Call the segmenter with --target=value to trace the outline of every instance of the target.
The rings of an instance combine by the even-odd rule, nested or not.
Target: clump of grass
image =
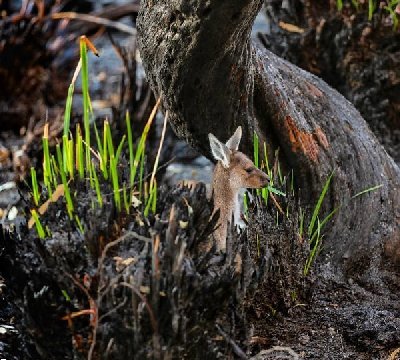
[[[277,174],[279,182],[278,186],[284,186],[286,181],[283,177],[281,171],[280,167],[279,162],[275,163],[278,165],[272,169],[269,164],[267,147],[264,141],[263,148],[264,152],[264,156],[260,167],[259,160],[260,160],[259,153],[259,140],[258,136],[254,131],[253,138],[253,146],[254,162],[255,166],[259,168],[265,172],[270,178],[270,182],[268,186],[262,189],[259,189],[256,191],[257,195],[261,195],[261,196],[267,205],[268,200],[271,195],[270,193],[285,197],[286,195],[285,193],[279,190],[274,187],[274,180]],[[275,157],[277,158],[278,153],[275,153]],[[274,203],[277,200],[273,199]]]
[[[288,176],[283,175],[278,157],[279,155],[279,149],[274,153],[275,161],[272,167],[270,165],[268,155],[267,147],[265,143],[263,145],[263,158],[260,166],[259,145],[259,140],[257,134],[253,134],[254,156],[254,164],[262,170],[267,173],[270,179],[270,185],[257,193],[267,204],[270,198],[272,200],[277,209],[276,214],[276,224],[279,225],[279,213],[288,218],[290,215],[288,204],[285,212],[273,195],[277,195],[283,197],[287,195],[280,190],[276,189],[276,186],[283,188],[284,186],[294,196],[294,174],[292,170]],[[320,214],[321,208],[331,183],[333,171],[328,177],[319,196],[312,212],[309,224],[306,227],[305,220],[306,216],[304,210],[300,208],[299,219],[299,236],[301,240],[306,236],[310,247],[310,252],[303,269],[304,277],[308,274],[322,246],[323,233],[322,231],[324,227],[337,211],[340,208],[336,208],[320,221]],[[248,206],[247,194],[244,199],[245,214]],[[355,195],[356,196],[367,191],[363,191]],[[374,187],[366,190],[374,190]]]
[[[81,37],[80,44],[80,53],[81,57],[69,86],[64,115],[64,129],[62,139],[56,146],[56,156],[50,155],[48,133],[48,124],[44,126],[43,145],[44,158],[43,163],[43,183],[51,198],[52,190],[62,186],[64,191],[67,212],[70,219],[74,221],[79,231],[84,233],[84,227],[73,206],[77,196],[71,192],[71,185],[77,178],[88,183],[95,192],[98,206],[102,208],[105,194],[101,193],[100,179],[97,173],[96,160],[98,160],[102,179],[109,182],[113,190],[113,199],[118,211],[124,210],[129,213],[133,194],[139,186],[139,198],[143,197],[146,199],[143,211],[146,217],[150,211],[155,212],[157,201],[157,183],[155,179],[160,153],[163,143],[165,132],[166,120],[164,124],[163,133],[153,170],[150,183],[143,186],[146,140],[151,126],[160,104],[159,98],[145,126],[135,151],[129,112],[126,116],[127,134],[122,136],[117,148],[114,147],[111,128],[108,120],[104,121],[102,135],[94,124],[94,128],[97,142],[97,151],[91,148],[90,127],[90,118],[92,110],[89,92],[89,78],[87,52],[87,48],[97,51],[85,37]],[[83,111],[83,133],[78,123],[74,138],[70,131],[70,122],[75,83],[79,73],[81,73],[82,83]],[[128,147],[130,164],[129,179],[129,186],[124,182],[121,189],[121,177],[119,169],[119,163],[124,147]],[[31,169],[34,202],[37,207],[41,199],[35,169]],[[40,238],[44,238],[46,233],[41,225],[38,213],[32,209],[32,218]],[[139,176],[138,183],[135,183],[138,172]]]
[[[314,261],[321,248],[322,240],[323,237],[322,232],[323,228],[336,212],[339,209],[337,208],[333,210],[320,222],[319,215],[322,204],[324,200],[330,185],[334,172],[332,172],[326,181],[320,194],[316,204],[314,208],[307,232],[308,236],[308,240],[310,248],[310,252],[303,269],[303,275],[307,276]],[[304,216],[301,212],[300,224],[300,236],[302,236],[304,223]]]

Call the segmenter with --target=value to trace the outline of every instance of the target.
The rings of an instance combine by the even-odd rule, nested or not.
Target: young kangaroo
[[[219,141],[213,134],[209,134],[210,147],[214,158],[218,161],[215,167],[213,175],[212,190],[214,198],[214,212],[220,210],[219,226],[214,234],[218,251],[219,250],[225,251],[228,224],[231,220],[233,214],[235,225],[240,221],[240,206],[238,197],[240,188],[261,188],[268,185],[269,179],[267,175],[262,171],[255,167],[254,163],[243,153],[238,150],[242,134],[242,128],[239,126],[233,135],[225,144]]]

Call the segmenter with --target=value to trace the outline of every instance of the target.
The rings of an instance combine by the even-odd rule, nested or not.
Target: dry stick
[[[237,345],[235,341],[226,334],[218,324],[215,325],[219,333],[224,337],[225,341],[231,345],[232,349],[234,352],[240,359],[247,360],[248,358],[242,349]]]
[[[110,315],[117,311],[117,310],[125,305],[127,301],[126,297],[123,301],[113,308],[106,313],[99,317],[99,323],[105,318]]]
[[[279,211],[282,215],[285,215],[281,207],[277,201],[272,193],[270,191],[270,195],[275,205]]]
[[[89,303],[95,306],[95,314],[94,318],[93,335],[92,341],[88,354],[88,360],[91,360],[96,342],[96,338],[98,323],[98,308],[96,303],[89,293],[87,289],[81,284],[71,275],[68,273],[64,271],[64,275],[65,275],[71,279],[75,285],[83,291],[87,297],[89,301]]]
[[[152,309],[146,298],[140,292],[140,291],[131,284],[124,282],[123,282],[118,285],[120,285],[130,288],[142,301],[145,305],[149,313],[150,319],[154,333],[158,334],[158,325],[156,320]]]
[[[129,34],[135,36],[137,33],[136,29],[132,27],[119,22],[117,22],[103,18],[91,15],[86,14],[82,14],[74,12],[61,12],[50,15],[51,18],[56,20],[59,19],[66,19],[82,21],[96,24],[108,27],[109,28],[113,28],[118,30]]]
[[[164,120],[163,128],[160,142],[154,165],[152,174],[150,182],[150,187],[148,188],[152,189],[157,168],[161,151],[163,144],[165,136],[166,130],[167,120],[168,122],[169,111],[167,110],[165,115]]]

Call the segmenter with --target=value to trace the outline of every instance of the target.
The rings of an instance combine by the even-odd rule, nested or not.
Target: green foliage
[[[66,174],[64,170],[62,155],[60,147],[60,143],[56,145],[56,150],[58,163],[58,167],[60,174],[63,186],[64,186],[64,194],[66,201],[67,207],[67,211],[70,218],[71,220],[73,217],[74,207],[69,187],[69,184],[67,180]]]
[[[310,248],[310,252],[303,269],[304,277],[308,274],[321,248],[323,236],[322,231],[324,227],[333,216],[340,209],[337,208],[332,211],[320,221],[320,214],[321,208],[331,183],[334,172],[332,172],[325,182],[312,213],[310,221],[307,228],[305,222],[306,217],[304,210],[300,208],[299,220],[299,236],[301,240],[306,235]],[[267,173],[270,179],[270,183],[268,187],[262,189],[256,194],[260,195],[267,205],[267,203],[270,197],[274,202],[277,209],[279,205],[273,197],[275,195],[285,197],[286,195],[283,191],[276,189],[275,185],[282,188],[286,187],[290,193],[294,195],[294,174],[292,170],[288,176],[283,176],[280,164],[278,159],[279,151],[275,151],[275,164],[271,167],[269,163],[267,147],[264,142],[263,147],[264,153],[260,168]],[[253,136],[254,156],[254,161],[255,165],[259,165],[259,142],[258,137],[255,133]],[[276,213],[276,224],[279,225],[279,212],[288,218],[290,215],[288,206],[285,210],[280,209]],[[248,197],[245,193],[244,202],[245,215],[247,215],[248,203]],[[373,190],[378,187],[372,187],[355,195],[354,197]],[[274,184],[275,180],[278,183]]]
[[[82,181],[84,177],[84,158],[83,141],[79,124],[78,124],[76,128],[76,138],[75,165],[79,175],[79,177]]]
[[[319,214],[321,207],[323,201],[330,185],[331,180],[333,175],[333,171],[326,181],[319,197],[313,212],[311,220],[308,229],[308,236],[310,237],[315,229],[315,223]]]
[[[400,5],[400,0],[388,0],[384,1],[374,0],[369,0],[365,7],[365,1],[355,0],[351,0],[350,3],[354,7],[356,11],[366,7],[366,10],[368,14],[368,20],[371,21],[375,13],[381,8],[391,17],[393,25],[393,30],[397,30],[399,23],[399,16],[396,12],[396,7]],[[343,7],[343,0],[337,0],[336,2],[338,11],[342,11]]]
[[[321,248],[322,238],[322,230],[325,225],[333,216],[339,208],[332,210],[321,222],[319,218],[319,214],[324,200],[331,183],[332,177],[334,173],[333,171],[326,181],[321,192],[313,211],[311,219],[308,228],[308,236],[310,248],[310,252],[305,264],[303,271],[304,277],[308,274],[311,267],[315,259]],[[304,224],[304,215],[301,211],[300,218],[300,227],[299,231],[301,238],[303,234]]]
[[[354,199],[360,196],[365,194],[376,190],[382,187],[384,185],[382,184],[378,184],[380,185],[373,186],[363,190],[359,192],[350,198],[353,199]]]
[[[147,183],[143,187],[146,140],[152,123],[161,100],[157,102],[140,138],[136,151],[134,153],[134,142],[128,113],[126,114],[127,134],[123,136],[117,148],[114,147],[110,123],[105,119],[102,135],[94,125],[97,145],[97,151],[90,147],[91,142],[90,135],[90,116],[92,112],[89,93],[89,76],[87,60],[86,39],[81,38],[80,48],[81,52],[81,58],[76,69],[68,91],[64,119],[64,131],[61,141],[56,146],[56,156],[50,155],[48,136],[48,125],[46,124],[43,137],[43,150],[44,154],[43,167],[43,184],[51,197],[52,191],[62,184],[69,218],[74,221],[79,231],[83,234],[84,228],[78,216],[74,212],[74,204],[77,194],[71,194],[71,186],[77,179],[88,182],[96,194],[97,204],[102,207],[105,194],[101,193],[100,179],[97,173],[96,158],[99,162],[99,167],[105,181],[109,181],[113,190],[113,199],[118,211],[122,211],[121,192],[124,210],[129,213],[133,193],[136,189],[135,179],[139,167],[139,198],[143,188],[148,189]],[[74,88],[74,84],[80,71],[82,76],[83,116],[83,134],[78,123],[75,133],[75,139],[70,132],[70,122]],[[157,184],[154,178],[158,165],[158,158],[154,165],[151,185],[149,189],[149,196],[146,196],[147,202],[143,210],[146,215],[151,211],[155,214],[157,201]],[[119,163],[123,149],[128,147],[130,163],[129,188],[125,183],[120,189],[121,176],[119,170]],[[32,188],[35,205],[39,206],[40,196],[36,172],[32,167]],[[32,209],[32,215],[39,238],[44,238],[47,234],[41,225],[38,213]],[[92,206],[96,205],[96,201],[92,201]],[[161,151],[162,143],[161,141],[159,151]],[[89,48],[93,47],[88,43]]]
[[[126,118],[126,124],[128,141],[129,151],[130,172],[130,187],[132,187],[134,183],[135,172],[134,169],[134,149],[133,145],[132,132],[130,116],[128,111],[127,110],[125,120]]]
[[[32,191],[33,199],[36,206],[38,206],[40,199],[39,187],[38,186],[36,172],[34,167],[31,167],[31,173]]]
[[[103,200],[100,188],[100,186],[96,170],[96,168],[93,162],[92,161],[91,169],[91,173],[93,176],[94,183],[95,185],[95,189],[99,207],[101,208],[103,204]]]
[[[42,139],[43,149],[44,158],[43,163],[43,178],[44,184],[50,196],[52,195],[52,189],[53,175],[51,165],[51,159],[49,150],[48,137],[48,124],[45,124],[44,130],[44,134]]]
[[[89,120],[90,112],[89,82],[88,67],[87,47],[86,42],[83,37],[81,37],[80,46],[80,53],[82,69],[81,70],[82,93],[83,99],[83,119],[85,140],[86,150],[85,154],[87,175],[90,171],[90,164],[91,160],[90,149],[91,144],[90,133],[90,118]]]
[[[38,215],[36,210],[32,209],[31,212],[32,217],[33,217],[37,233],[40,239],[44,239],[45,237],[45,232],[41,223]]]
[[[263,145],[264,157],[262,160],[261,166],[259,166],[259,140],[258,136],[255,132],[253,135],[253,146],[254,162],[255,166],[259,168],[265,172],[270,178],[270,182],[268,186],[262,189],[257,189],[256,191],[257,195],[261,195],[266,204],[268,202],[269,194],[272,193],[281,196],[285,197],[287,195],[274,187],[274,180],[275,176],[274,169],[270,169],[267,148],[265,141]],[[283,186],[285,182],[282,175],[280,168],[279,161],[276,168],[277,174],[276,174],[280,181],[280,185]]]

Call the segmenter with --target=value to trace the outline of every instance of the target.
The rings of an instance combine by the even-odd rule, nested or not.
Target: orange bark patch
[[[322,128],[318,127],[315,132],[315,135],[320,145],[322,145],[326,150],[329,146],[329,144],[325,134],[321,129]]]
[[[318,88],[314,85],[312,83],[306,82],[306,84],[310,93],[311,94],[315,97],[313,98],[318,98],[323,96],[323,92]]]
[[[298,129],[298,128],[294,121],[290,116],[286,116],[284,123],[286,129],[288,134],[290,143],[291,143],[293,152],[301,152],[310,159],[315,162],[318,160],[319,151],[321,146],[326,149],[329,147],[329,143],[324,132],[323,132],[319,126],[313,133],[306,132]]]

